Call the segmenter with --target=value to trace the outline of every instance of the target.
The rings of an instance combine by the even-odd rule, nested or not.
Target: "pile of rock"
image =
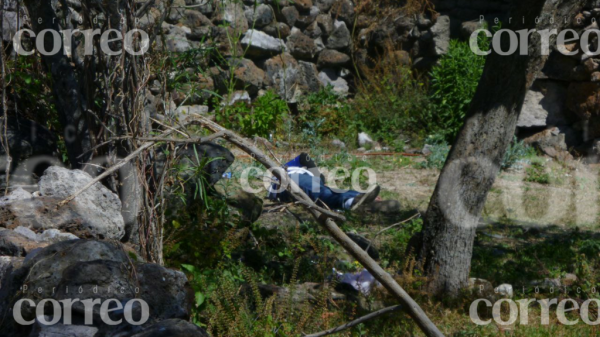
[[[351,31],[354,24],[354,3],[350,0],[254,1],[208,1],[205,6],[195,6],[185,10],[185,5],[192,5],[194,1],[176,0],[170,15],[162,26],[165,37],[164,43],[159,40],[159,46],[173,52],[182,52],[203,46],[214,46],[218,52],[218,60],[208,60],[212,88],[223,93],[226,89],[222,83],[233,75],[237,89],[247,91],[251,97],[255,97],[261,89],[273,88],[289,102],[295,102],[301,94],[317,91],[324,85],[331,84],[338,93],[346,95],[349,91],[348,81],[352,47]],[[159,18],[153,10],[145,16],[144,24],[148,27]],[[224,58],[229,64],[221,63]]]
[[[569,51],[579,51],[568,57],[557,50],[551,53],[544,67],[538,75],[538,79],[532,88],[527,94],[518,125],[522,134],[526,135],[536,133],[532,136],[525,140],[550,156],[561,159],[570,157],[567,151],[572,149],[574,153],[588,155],[588,160],[598,162],[598,153],[594,146],[600,137],[600,105],[598,99],[600,92],[600,58],[584,54],[580,41],[564,46]],[[572,19],[571,28],[578,32],[581,37],[586,30],[599,29],[596,21],[600,19],[600,8],[588,8]],[[598,39],[591,39],[589,49],[593,51],[597,50]]]
[[[58,207],[58,203],[93,179],[85,172],[52,166],[46,170],[39,183],[39,190],[33,194],[19,188],[0,200],[0,318],[0,330],[3,336],[54,336],[58,334],[68,336],[151,336],[158,335],[181,336],[208,336],[203,330],[188,322],[193,301],[193,293],[184,274],[179,271],[167,269],[159,265],[145,262],[130,248],[119,243],[124,234],[124,222],[121,213],[121,202],[116,195],[98,182],[66,205]],[[84,300],[93,300],[94,306],[90,312]],[[50,303],[61,303],[59,308],[53,307]],[[40,311],[36,311],[37,304],[42,303]],[[68,309],[71,314],[69,322],[66,315]],[[70,310],[66,303],[73,300]],[[131,321],[144,323],[139,325],[131,324]],[[100,305],[109,302],[105,309]],[[26,324],[18,322],[19,316]]]

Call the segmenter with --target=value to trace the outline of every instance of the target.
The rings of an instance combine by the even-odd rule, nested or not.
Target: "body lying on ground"
[[[376,199],[381,188],[377,185],[372,185],[363,193],[352,190],[343,190],[326,186],[324,176],[320,173],[316,164],[307,153],[303,153],[284,165],[288,175],[309,197],[312,200],[316,203],[321,202],[331,209],[341,210],[345,209],[352,210],[356,210],[359,206],[371,203]],[[281,187],[278,182],[274,182],[270,188],[268,198],[272,200],[278,200],[282,202],[292,202],[293,200],[289,192]]]

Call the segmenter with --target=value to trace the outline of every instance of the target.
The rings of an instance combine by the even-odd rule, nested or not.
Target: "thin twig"
[[[405,220],[387,227],[381,230],[377,233],[375,235],[371,240],[365,251],[368,251],[372,244],[379,235],[384,232],[390,229],[406,223],[416,218],[419,218],[421,215],[419,212],[411,217]]]
[[[145,143],[122,160],[118,163],[114,165],[98,176],[83,187],[79,190],[58,204],[58,208],[68,203],[74,199],[80,194],[92,186],[96,183],[107,177],[111,174],[115,172],[127,163],[136,157],[145,150],[153,146],[158,142],[155,141],[150,141]],[[214,133],[213,135],[203,138],[197,140],[197,143],[202,143],[210,141],[222,136]],[[177,130],[169,130],[165,132],[164,131],[163,136],[166,136],[176,131]]]
[[[397,305],[385,308],[384,308],[366,315],[354,320],[337,327],[316,333],[308,335],[304,335],[304,337],[320,337],[340,332],[372,319],[391,312],[397,311],[402,309],[402,305]]]

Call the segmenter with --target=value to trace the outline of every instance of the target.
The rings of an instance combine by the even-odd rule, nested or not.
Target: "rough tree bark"
[[[424,228],[421,234],[421,247],[416,252],[426,274],[430,276],[429,290],[434,294],[456,296],[468,283],[475,231],[488,193],[500,168],[501,162],[515,131],[518,118],[527,91],[547,59],[541,53],[539,33],[532,33],[528,43],[529,55],[520,55],[518,50],[513,55],[503,56],[493,52],[488,57],[484,71],[464,124],[453,145],[439,179],[424,219]],[[514,31],[525,29],[555,29],[559,31],[571,22],[577,10],[582,8],[584,1],[550,0],[531,0],[527,1],[514,1],[511,12],[512,22],[504,27]],[[503,52],[509,50],[507,38],[502,41]],[[554,35],[549,46],[554,45]],[[549,23],[553,16],[554,24]]]
[[[92,155],[89,151],[92,147],[86,115],[86,103],[75,67],[64,53],[62,43],[59,51],[51,55],[43,55],[42,59],[53,80],[53,89],[60,121],[64,128],[64,138],[69,160],[74,168],[80,168],[82,164],[88,162]],[[62,28],[60,16],[57,2],[53,1],[24,0],[34,31],[37,34],[45,29],[60,32]],[[52,34],[46,33],[44,37],[44,44],[46,51],[52,51],[54,46]]]

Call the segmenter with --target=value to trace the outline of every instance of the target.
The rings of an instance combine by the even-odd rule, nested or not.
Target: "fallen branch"
[[[133,152],[119,162],[106,170],[83,187],[64,200],[59,203],[56,207],[61,207],[65,205],[73,200],[79,195],[94,185],[118,170],[141,153],[149,148],[153,146],[158,142],[163,140],[152,140],[145,143]],[[194,140],[199,144],[207,142],[223,136],[219,133],[215,133],[215,134],[202,138]],[[175,129],[171,129],[165,132],[160,136],[165,137],[172,133],[178,131]],[[179,142],[179,140],[175,139],[173,141]],[[157,138],[160,139],[166,139],[164,138]]]
[[[391,312],[397,311],[402,309],[402,305],[397,305],[395,306],[387,307],[371,313],[349,322],[337,327],[312,334],[308,335],[304,335],[304,337],[319,337],[333,334],[353,327],[369,320]]]
[[[307,209],[320,224],[329,232],[331,236],[372,274],[376,280],[380,282],[387,290],[397,298],[411,317],[425,334],[430,337],[434,336],[438,337],[443,335],[439,330],[431,321],[420,307],[393,278],[389,273],[388,273],[359,246],[346,235],[329,216],[320,211],[320,207],[316,206],[312,201],[297,185],[293,180],[289,179],[286,171],[282,169],[272,160],[254,146],[249,143],[243,138],[200,115],[195,114],[190,117],[195,120],[200,124],[214,132],[224,132],[224,138],[252,156],[256,160],[272,171],[282,184],[287,184],[288,189],[293,198],[298,201],[303,201],[312,206]]]

